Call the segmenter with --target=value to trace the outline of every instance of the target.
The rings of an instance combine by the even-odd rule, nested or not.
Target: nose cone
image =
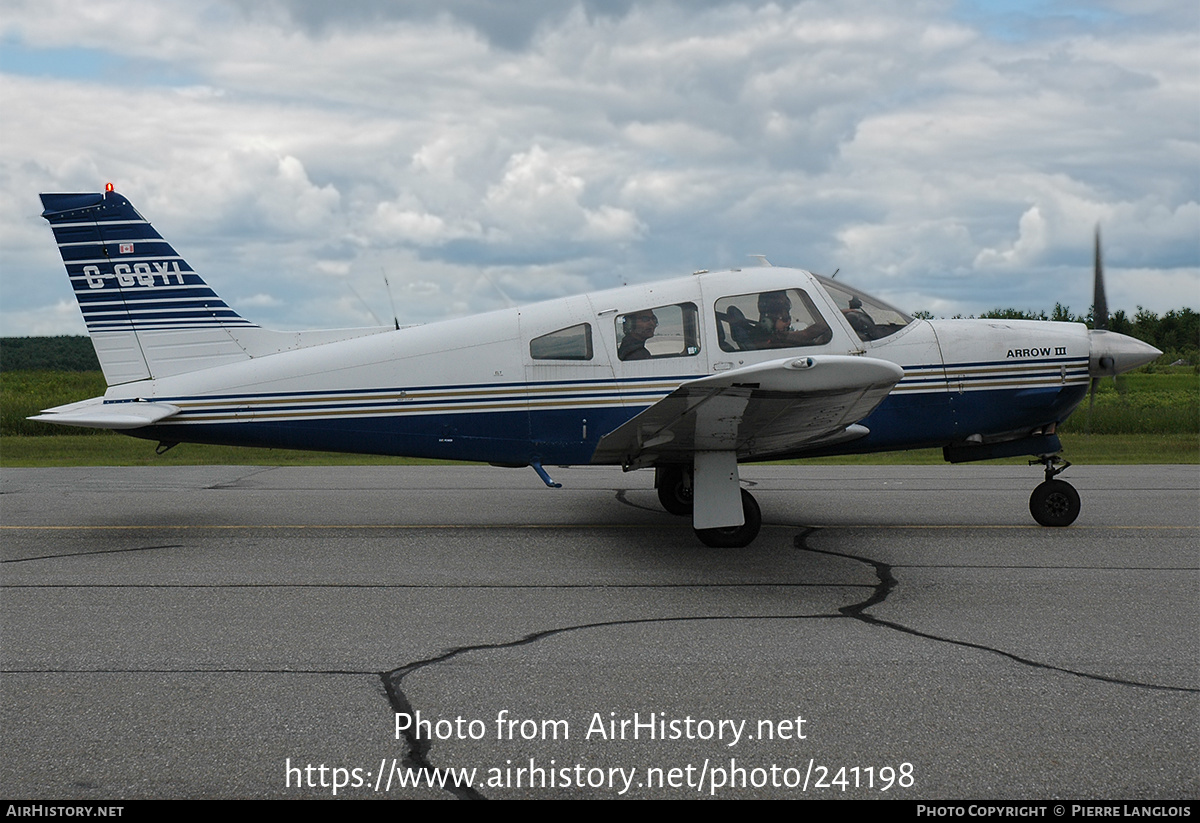
[[[1093,377],[1110,376],[1125,372],[1151,362],[1162,354],[1160,350],[1144,342],[1128,336],[1105,330],[1089,330],[1090,353],[1089,364],[1089,375]]]

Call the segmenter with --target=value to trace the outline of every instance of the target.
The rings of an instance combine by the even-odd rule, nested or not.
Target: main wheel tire
[[[1073,523],[1079,515],[1081,507],[1080,497],[1074,487],[1062,480],[1049,480],[1037,485],[1030,498],[1030,511],[1034,518],[1040,525],[1050,527],[1065,527]]]
[[[688,479],[683,466],[669,466],[660,469],[659,484],[657,490],[660,503],[667,512],[679,516],[691,516],[693,509],[693,487],[684,481]]]
[[[698,539],[707,546],[715,548],[741,548],[749,545],[757,536],[761,528],[762,518],[760,509],[754,497],[742,488],[741,495],[745,524],[735,527],[695,530]]]

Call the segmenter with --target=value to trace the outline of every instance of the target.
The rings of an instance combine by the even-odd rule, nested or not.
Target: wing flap
[[[868,415],[901,379],[904,371],[893,363],[873,358],[831,355],[784,358],[716,374],[685,383],[674,392],[601,439],[593,463],[619,463],[633,469],[659,462],[689,462],[696,451],[736,451],[739,459],[762,458],[825,439],[863,436],[865,429],[855,423]]]
[[[101,397],[49,409],[27,419],[61,425],[119,430],[135,429],[150,425],[172,416],[180,411],[179,407],[171,404],[140,401],[105,403]]]

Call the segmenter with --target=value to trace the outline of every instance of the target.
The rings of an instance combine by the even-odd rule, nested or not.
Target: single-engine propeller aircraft
[[[1085,399],[1089,382],[1146,364],[1161,353],[1141,341],[1105,330],[1107,320],[1097,239],[1094,331],[1073,323],[996,320],[920,320],[837,280],[767,264],[744,270],[700,273],[646,285],[635,285],[413,327],[283,333],[260,328],[229,307],[110,183],[104,192],[40,195],[108,385],[105,396],[46,410],[32,420],[109,429],[160,442],[159,450],[184,442],[291,448],[476,461],[534,469],[547,486],[555,486],[545,465],[608,464],[630,470],[654,467],[659,500],[669,513],[690,516],[699,540],[713,547],[745,547],[761,530],[760,507],[739,482],[740,462],[941,446],[950,463],[1029,454],[1044,466],[1045,480],[1033,490],[1029,508],[1039,524],[1065,527],[1076,519],[1081,505],[1074,487],[1055,477],[1067,467],[1055,429]]]

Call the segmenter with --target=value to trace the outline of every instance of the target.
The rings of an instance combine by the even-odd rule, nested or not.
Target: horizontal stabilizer
[[[27,419],[61,425],[118,430],[136,429],[147,426],[174,415],[180,411],[180,407],[170,404],[139,401],[110,403],[105,403],[101,397],[53,408]]]
[[[660,462],[691,462],[693,454],[702,451],[734,451],[739,459],[764,458],[817,443],[839,442],[865,435],[867,430],[857,424],[877,406],[903,376],[902,368],[890,362],[866,357],[829,355],[784,358],[724,372],[688,382],[602,439],[592,462],[616,462],[632,469]]]

